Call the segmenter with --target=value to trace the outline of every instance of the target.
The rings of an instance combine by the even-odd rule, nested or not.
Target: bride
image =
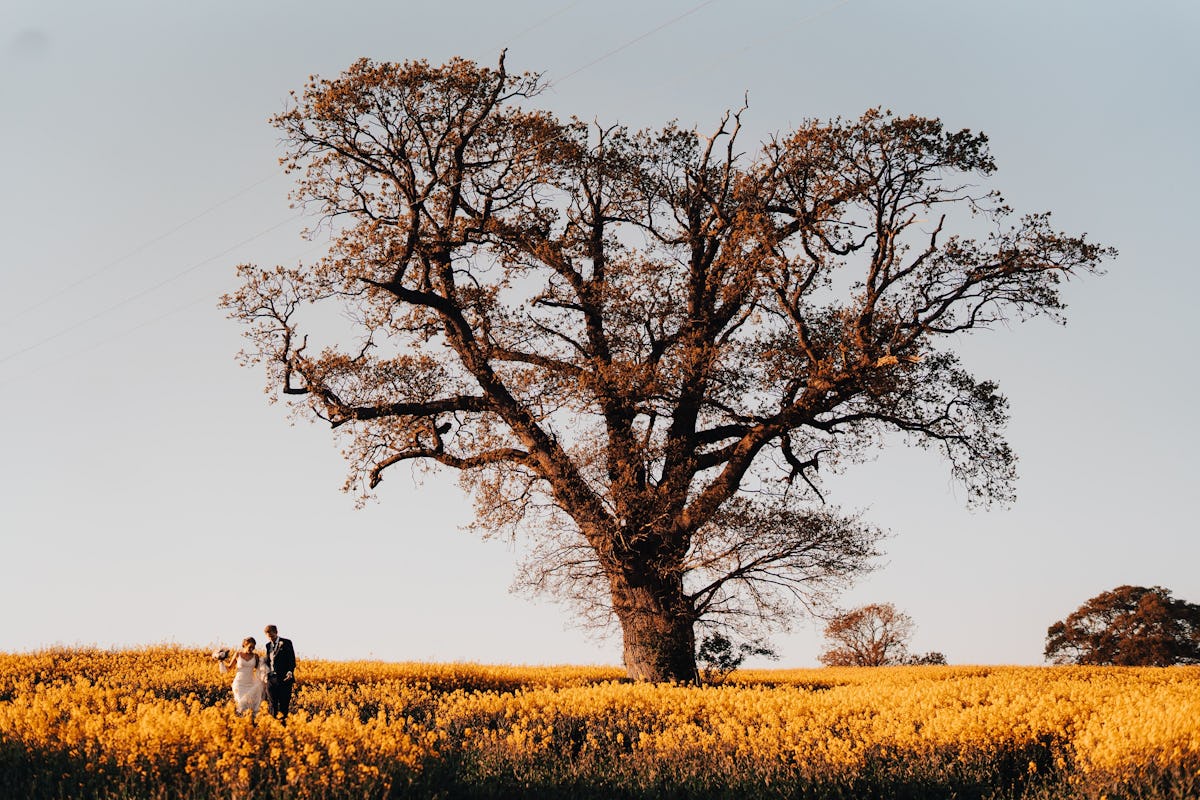
[[[225,673],[231,668],[236,670],[232,685],[232,689],[237,712],[241,714],[249,713],[253,716],[265,698],[266,676],[266,664],[255,651],[256,641],[252,636],[243,640],[241,650],[233,654],[227,660],[221,660],[219,664],[220,672]]]

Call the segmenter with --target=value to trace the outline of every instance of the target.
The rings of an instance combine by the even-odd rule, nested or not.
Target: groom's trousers
[[[291,698],[295,679],[291,680],[273,680],[268,683],[268,690],[269,708],[271,714],[285,720],[289,714]]]

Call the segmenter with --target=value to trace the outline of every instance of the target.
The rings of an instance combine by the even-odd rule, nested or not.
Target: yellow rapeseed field
[[[1200,797],[1200,668],[924,667],[745,671],[718,687],[631,684],[615,668],[302,661],[292,716],[286,726],[264,714],[240,717],[233,712],[227,680],[206,655],[173,646],[119,651],[64,649],[0,656],[0,798],[333,798],[537,796],[542,797],[1103,797]]]

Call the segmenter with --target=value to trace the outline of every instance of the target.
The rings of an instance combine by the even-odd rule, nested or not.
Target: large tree
[[[1200,663],[1200,606],[1174,597],[1165,588],[1123,585],[1093,597],[1066,618],[1048,627],[1044,656],[1057,664],[1139,666],[1162,666]]]
[[[950,349],[960,333],[1061,310],[1058,285],[1071,274],[1093,271],[1109,250],[1052,228],[1047,214],[1011,218],[999,194],[976,185],[995,169],[984,134],[947,130],[936,120],[869,111],[858,120],[810,121],[743,154],[740,113],[726,113],[709,136],[673,125],[643,132],[560,119],[525,102],[545,86],[537,74],[509,75],[502,58],[495,69],[456,59],[444,65],[357,62],[336,79],[313,79],[273,121],[283,134],[298,200],[318,210],[332,230],[329,253],[315,264],[268,269],[240,266],[242,286],[222,301],[249,329],[245,360],[267,365],[269,385],[345,436],[350,491],[369,492],[398,463],[434,464],[459,471],[474,496],[483,529],[529,532],[536,543],[529,579],[612,611],[621,627],[627,671],[639,679],[695,679],[695,625],[785,620],[796,599],[806,604],[867,566],[878,532],[822,503],[816,469],[871,452],[892,431],[941,452],[975,501],[1008,499],[1015,460],[1002,436],[1007,404],[993,383],[971,377]],[[355,325],[356,336],[317,346],[301,323],[309,307],[333,304]]]

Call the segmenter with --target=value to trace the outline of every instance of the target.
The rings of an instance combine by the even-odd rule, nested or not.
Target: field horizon
[[[734,671],[721,686],[634,683],[613,666],[523,666],[458,662],[300,661],[293,713],[284,725],[264,712],[239,717],[232,708],[228,675],[219,675],[210,653],[183,644],[119,650],[50,648],[26,654],[0,653],[0,795],[36,798],[328,798],[456,797],[921,798],[1183,798],[1200,791],[1200,667],[944,666],[778,668]]]

